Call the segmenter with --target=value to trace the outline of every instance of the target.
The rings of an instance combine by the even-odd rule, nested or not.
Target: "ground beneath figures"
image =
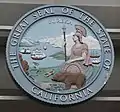
[[[41,88],[47,90],[49,90],[55,92],[73,92],[78,89],[77,88],[75,85],[73,85],[71,87],[71,89],[67,90],[65,88],[65,83],[60,82],[56,82],[52,80],[53,76],[61,70],[61,68],[57,67],[42,68],[30,67],[28,73],[29,73],[28,75],[31,80]],[[87,68],[85,73],[86,81],[84,85],[85,87],[88,84],[94,79],[99,68],[98,66],[92,66]]]

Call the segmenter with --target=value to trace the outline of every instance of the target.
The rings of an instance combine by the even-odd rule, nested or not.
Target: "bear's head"
[[[53,81],[64,82],[65,78],[65,77],[64,73],[58,73],[54,75],[52,79]]]

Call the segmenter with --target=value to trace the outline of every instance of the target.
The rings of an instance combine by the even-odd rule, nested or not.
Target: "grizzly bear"
[[[57,73],[57,74],[53,76],[52,80],[54,81],[61,82],[65,83],[65,89],[70,89],[72,85],[76,85],[76,86],[79,90],[83,85],[85,81],[85,76],[81,73],[74,73],[64,72],[61,72]]]
[[[19,58],[23,69],[26,74],[28,74],[28,72],[29,66],[27,61],[25,59],[24,61],[21,54],[19,54]]]
[[[24,60],[21,62],[24,72],[28,74],[28,72],[29,66],[27,61],[25,60]]]

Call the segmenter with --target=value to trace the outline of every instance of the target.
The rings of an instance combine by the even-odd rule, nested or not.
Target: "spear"
[[[66,50],[66,38],[65,34],[66,32],[66,28],[64,24],[62,30],[63,30],[64,42],[64,47],[65,57],[65,61],[67,61]]]

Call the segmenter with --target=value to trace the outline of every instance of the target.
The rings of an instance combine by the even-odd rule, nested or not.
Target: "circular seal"
[[[96,94],[105,85],[107,81],[110,76],[113,66],[114,60],[114,52],[112,43],[110,38],[108,34],[105,29],[98,20],[97,20],[91,15],[85,11],[81,9],[70,6],[60,5],[55,6],[51,5],[47,6],[39,7],[31,11],[26,14],[16,23],[11,32],[8,39],[7,44],[6,53],[7,63],[13,77],[18,84],[28,93],[34,97],[45,102],[64,105],[68,104],[72,104],[84,101]]]

